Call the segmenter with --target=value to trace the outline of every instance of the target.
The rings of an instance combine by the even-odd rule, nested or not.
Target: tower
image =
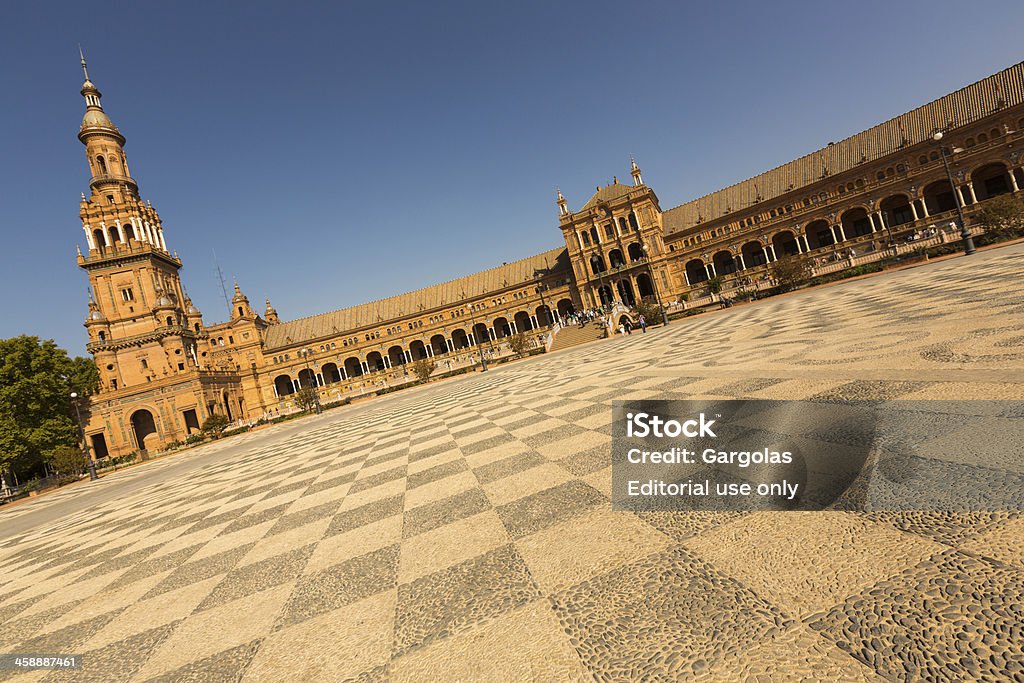
[[[81,91],[86,107],[78,137],[84,146],[90,175],[88,199],[83,194],[79,215],[89,251],[77,254],[78,265],[88,274],[90,290],[86,327],[89,337],[87,349],[93,355],[102,380],[99,393],[91,398],[87,431],[96,457],[154,450],[189,437],[214,412],[233,418],[246,416],[243,384],[226,348],[220,351],[224,338],[234,341],[231,330],[218,329],[215,344],[200,312],[185,293],[179,274],[183,263],[168,249],[160,216],[150,202],[142,200],[137,182],[130,171],[125,153],[126,138],[108,116],[101,103],[101,93],[89,77],[84,55],[81,64],[85,78]],[[240,335],[250,349],[259,345],[260,336],[249,302],[236,289],[235,317],[254,327]],[[261,404],[257,395],[249,405],[258,410]]]

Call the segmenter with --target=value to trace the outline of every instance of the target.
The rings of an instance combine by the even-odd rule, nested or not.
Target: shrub
[[[206,435],[215,438],[219,437],[223,433],[230,421],[226,416],[218,414],[213,414],[205,421],[201,428],[201,432]]]
[[[524,332],[519,332],[510,339],[509,343],[510,349],[520,357],[527,355],[530,352],[531,348],[530,340]]]
[[[722,280],[720,276],[716,275],[716,276],[709,279],[706,284],[707,284],[708,289],[711,294],[717,294],[721,292],[723,284]]]
[[[429,359],[423,358],[412,363],[412,370],[414,374],[420,382],[426,382],[437,367],[435,362]]]
[[[308,386],[302,386],[294,395],[295,405],[303,412],[311,412],[319,403],[319,396],[318,392],[315,388]]]
[[[662,307],[657,303],[650,299],[644,299],[638,303],[636,308],[638,315],[642,315],[648,325],[652,325],[662,321]]]
[[[48,458],[50,464],[55,471],[60,475],[68,477],[78,476],[84,473],[88,463],[87,458],[80,448],[69,446],[64,446],[56,449]]]
[[[986,232],[991,234],[999,241],[1013,238],[1024,232],[1024,205],[1011,195],[1001,195],[985,202],[982,207],[975,215],[975,222],[984,228]]]
[[[807,259],[796,256],[784,256],[772,264],[771,270],[773,278],[777,281],[779,290],[783,292],[794,290],[804,285],[809,281],[811,274],[811,265]]]

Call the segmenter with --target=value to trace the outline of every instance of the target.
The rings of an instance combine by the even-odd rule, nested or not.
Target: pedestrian
[[[631,329],[632,325],[628,319],[624,321],[625,330],[627,335],[631,335]]]
[[[625,328],[624,326],[621,322],[618,327],[620,335],[625,337]]]
[[[639,323],[641,327],[643,333],[646,333],[647,325],[646,321],[643,315],[639,315]]]

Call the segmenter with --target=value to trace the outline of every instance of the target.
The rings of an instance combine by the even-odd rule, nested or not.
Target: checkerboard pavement
[[[1024,673],[1024,519],[1013,513],[723,513],[617,512],[610,509],[610,402],[617,398],[915,399],[1024,397],[1024,299],[1020,287],[1024,247],[1009,247],[919,268],[791,295],[681,321],[665,329],[600,342],[377,399],[280,427],[241,436],[113,475],[99,485],[138,484],[121,496],[0,541],[0,652],[83,653],[86,666],[77,672],[32,671],[8,676],[18,681],[286,681],[937,680],[1020,680]],[[89,495],[85,485],[0,511],[0,525]],[[146,484],[153,471],[199,463],[187,476]]]

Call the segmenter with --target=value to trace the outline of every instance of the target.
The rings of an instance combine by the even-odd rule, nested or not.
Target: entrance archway
[[[617,290],[621,300],[624,305],[631,307],[636,306],[636,301],[633,288],[631,282],[626,279],[620,279],[617,283]]]
[[[699,259],[692,259],[686,263],[685,267],[686,277],[690,285],[695,285],[708,279],[708,273],[705,263]]]
[[[956,200],[952,186],[947,179],[943,179],[932,183],[926,186],[923,193],[924,197],[924,201],[929,214],[936,214],[956,210]]]
[[[132,414],[130,418],[138,449],[142,452],[147,452],[151,447],[155,446],[158,439],[157,431],[154,419],[152,414],[149,410],[143,409],[139,409]]]
[[[722,276],[735,273],[737,269],[737,265],[731,252],[723,250],[714,254],[712,260],[716,275]]]
[[[646,273],[640,273],[636,279],[637,289],[641,300],[647,299],[649,297],[654,297],[654,290],[650,275]]]
[[[846,239],[849,240],[858,237],[872,234],[871,222],[868,217],[867,212],[864,208],[859,207],[848,210],[841,215],[841,222]]]
[[[1006,167],[999,163],[991,163],[971,172],[971,179],[976,198],[980,201],[1011,192],[1011,185]]]
[[[290,395],[295,391],[293,382],[291,377],[285,374],[275,377],[274,381],[275,391],[279,397]]]
[[[533,329],[533,325],[528,313],[524,311],[519,311],[514,316],[514,321],[516,328],[519,332],[525,332]]]

